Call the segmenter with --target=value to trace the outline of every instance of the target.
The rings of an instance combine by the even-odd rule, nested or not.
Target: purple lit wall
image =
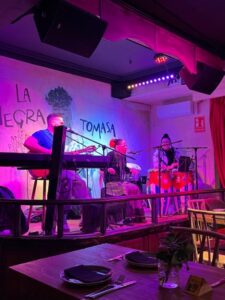
[[[67,126],[88,137],[107,145],[110,139],[115,136],[125,138],[130,149],[134,151],[149,148],[149,110],[143,105],[133,104],[120,100],[114,99],[110,97],[110,85],[53,70],[21,62],[3,57],[0,57],[0,63],[1,67],[0,80],[1,85],[0,94],[0,133],[1,139],[0,152],[26,152],[23,143],[26,137],[35,131],[46,127],[45,119],[48,114],[52,112],[62,112]],[[9,187],[14,193],[17,198],[29,198],[31,193],[30,175],[25,171],[19,171],[14,168],[0,168],[0,184]],[[137,156],[137,160],[133,161],[142,167],[142,174],[145,175],[151,161],[147,152],[142,155]],[[96,186],[97,174],[97,170],[93,173],[90,181],[94,180],[93,189],[98,195],[98,187]],[[74,149],[80,147],[75,141],[68,140],[67,145],[67,149]],[[60,96],[60,101],[56,98],[58,93]],[[87,146],[90,142],[83,141]]]

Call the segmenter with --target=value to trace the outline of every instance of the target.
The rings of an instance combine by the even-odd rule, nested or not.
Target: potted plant
[[[178,287],[179,283],[179,271],[185,263],[187,270],[189,270],[188,262],[190,259],[194,251],[194,248],[191,237],[181,232],[178,233],[174,232],[170,232],[166,237],[162,239],[160,244],[158,253],[156,255],[159,260],[159,270],[158,268],[159,276],[159,283],[161,287],[170,288],[174,288]]]

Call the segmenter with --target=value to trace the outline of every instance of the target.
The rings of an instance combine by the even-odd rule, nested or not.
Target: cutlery
[[[225,278],[221,279],[217,281],[216,281],[213,283],[209,285],[214,288],[215,287],[216,287],[225,283]]]
[[[109,262],[116,260],[121,260],[123,257],[124,256],[134,251],[130,251],[128,252],[127,252],[123,254],[118,255],[114,257],[107,259],[108,263]]]
[[[136,282],[134,279],[133,281],[123,282],[125,283],[115,284],[117,283],[110,284],[104,288],[95,292],[85,295],[85,298],[91,299],[95,299],[101,296],[109,293],[116,290],[132,285],[136,283]]]

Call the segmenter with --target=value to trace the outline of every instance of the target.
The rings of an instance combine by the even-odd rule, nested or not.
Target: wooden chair
[[[220,245],[221,243],[225,243],[225,235],[213,231],[197,229],[193,228],[183,227],[170,227],[170,230],[175,233],[189,234],[192,235],[192,239],[195,250],[194,257],[194,261],[196,261],[200,263],[205,263],[209,264],[213,266],[218,266],[220,258]],[[206,262],[204,255],[206,251],[208,254],[208,258],[209,258]],[[198,238],[199,243],[196,243],[196,235]]]
[[[210,231],[217,233],[225,234],[225,212],[219,212],[202,210],[192,209],[188,209],[188,215],[190,226],[193,229],[201,230]],[[193,237],[195,245],[200,245],[202,241],[200,235],[194,235]],[[211,255],[209,251],[204,252],[204,257],[208,260],[210,260],[210,255]],[[210,238],[207,238],[205,242],[207,243],[207,247],[208,249],[212,246]],[[220,249],[219,249],[224,255],[225,253],[225,242],[224,245],[220,245]],[[224,264],[225,262],[225,256],[224,258],[222,254],[221,261],[222,259]]]
[[[201,210],[205,210],[206,209],[205,204],[205,199],[191,199],[193,200],[188,200],[188,208]]]

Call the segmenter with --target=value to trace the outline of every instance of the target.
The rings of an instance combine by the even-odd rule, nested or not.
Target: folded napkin
[[[79,266],[72,267],[64,270],[64,273],[67,278],[77,279],[78,280],[85,283],[92,283],[96,282],[101,281],[110,277],[111,276],[111,272],[110,269],[102,266],[84,265],[77,265]]]
[[[126,255],[126,259],[133,262],[137,263],[150,264],[157,264],[157,258],[153,257],[150,253],[141,252],[137,251],[133,252],[132,252]]]

